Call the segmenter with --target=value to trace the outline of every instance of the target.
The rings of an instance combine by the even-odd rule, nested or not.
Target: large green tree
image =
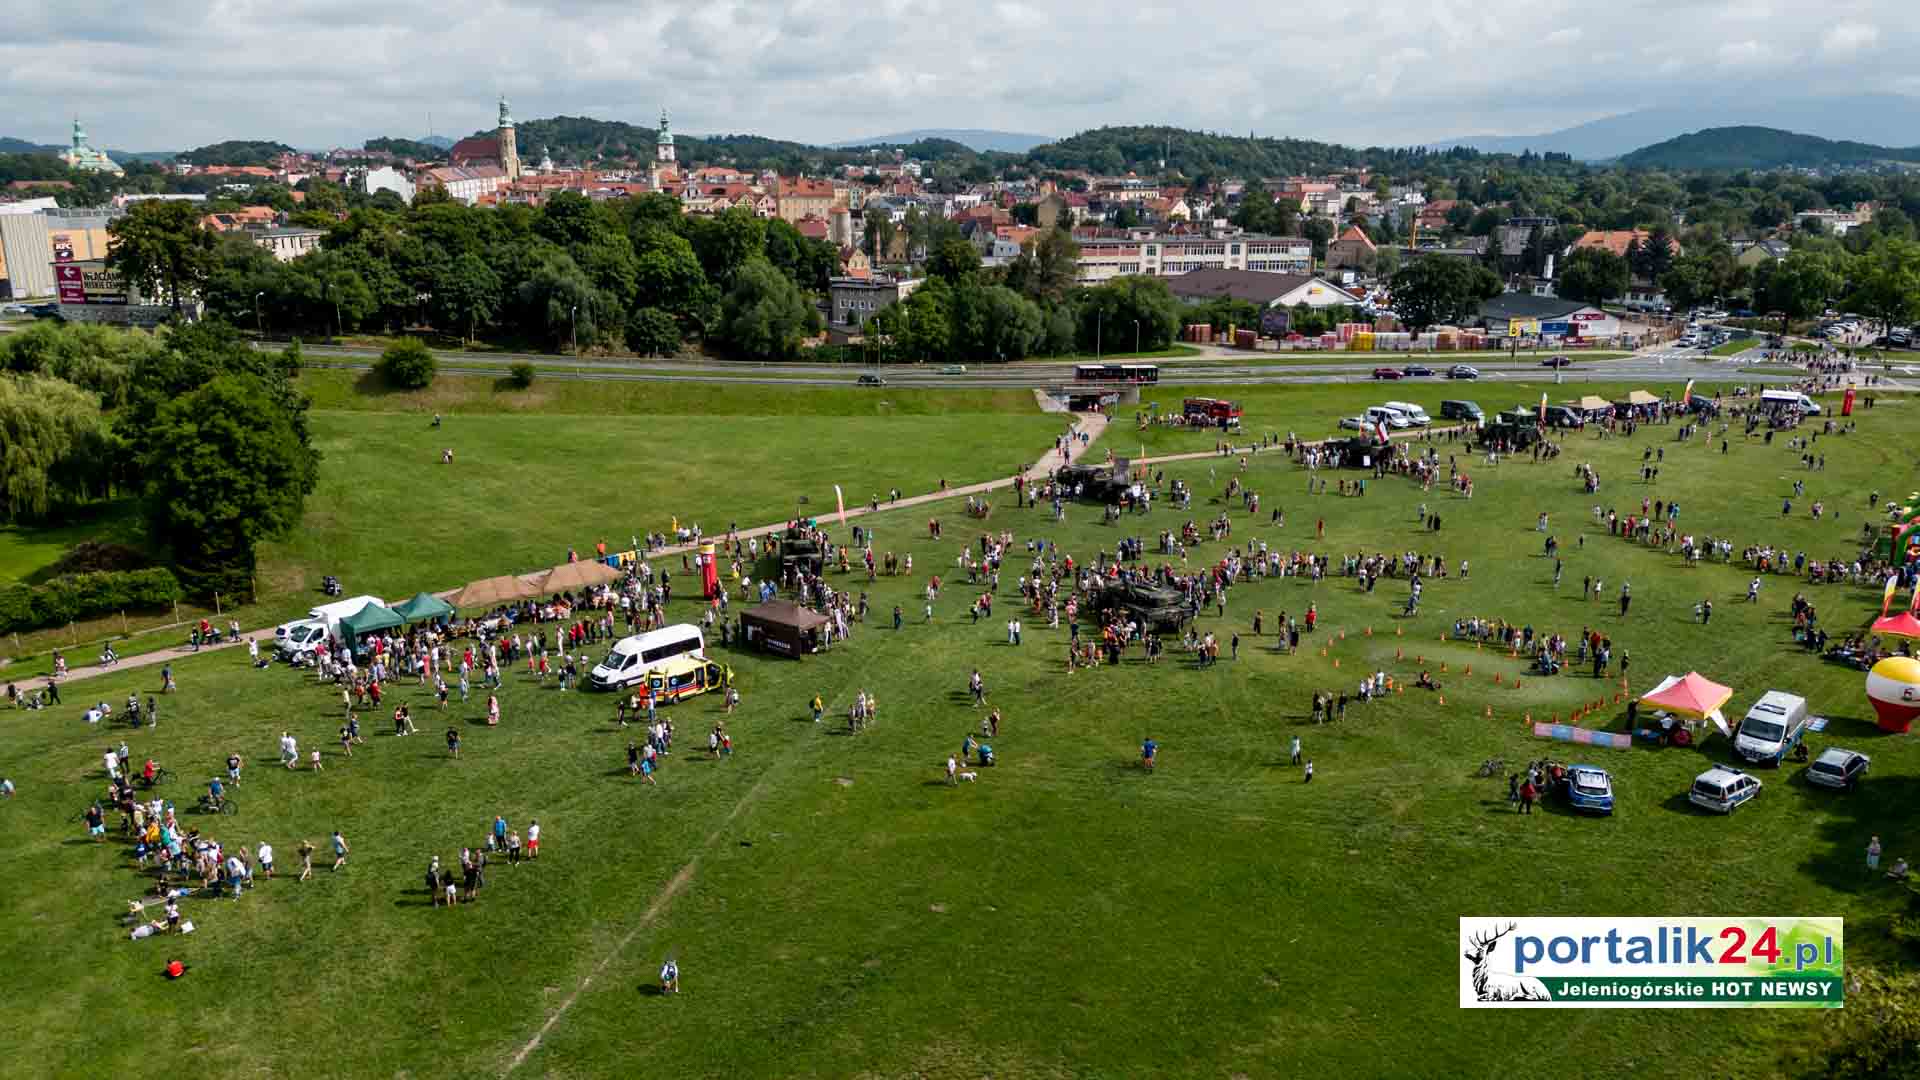
[[[1920,245],[1908,239],[1889,237],[1882,240],[1857,259],[1852,269],[1852,286],[1848,293],[1849,305],[1882,321],[1884,326],[1911,324],[1920,318]]]
[[[145,439],[140,463],[145,482],[146,513],[153,536],[169,547],[184,586],[193,594],[251,595],[257,544],[288,531],[298,522],[316,475],[316,458],[270,383],[252,374],[222,374],[160,408]]]
[[[436,323],[460,328],[466,340],[472,341],[480,328],[490,323],[501,307],[501,283],[498,277],[479,255],[467,252],[447,264],[435,279],[432,294],[432,309]]]
[[[215,235],[202,225],[200,207],[192,202],[171,200],[147,200],[133,204],[126,215],[108,223],[109,243],[106,265],[149,299],[163,299],[179,314],[188,300],[198,294],[214,267]]]
[[[799,288],[762,256],[754,256],[741,265],[723,302],[719,336],[723,345],[736,355],[747,358],[790,359],[797,354],[800,344],[818,323],[818,315]]]
[[[108,474],[107,433],[101,418],[99,396],[49,375],[0,375],[0,507],[7,521],[43,519],[57,501],[78,501],[101,492]]]
[[[1797,249],[1788,254],[1786,258],[1768,267],[1760,280],[1759,297],[1767,310],[1782,312],[1783,326],[1786,320],[1809,318],[1821,312],[1830,300],[1840,294],[1844,281],[1832,258],[1825,254]]]
[[[1124,352],[1132,350],[1151,351],[1167,348],[1178,330],[1179,306],[1164,279],[1140,275],[1124,275],[1082,292],[1079,306],[1081,323],[1080,344],[1083,349],[1105,353]]]
[[[1502,284],[1493,273],[1475,261],[1447,256],[1427,255],[1403,265],[1389,280],[1393,309],[1402,321],[1417,331],[1436,325],[1463,325],[1475,315],[1481,302],[1499,294]]]
[[[1598,305],[1624,296],[1630,283],[1631,272],[1626,259],[1607,250],[1595,247],[1583,247],[1575,250],[1566,260],[1558,275],[1555,289],[1563,297]]]

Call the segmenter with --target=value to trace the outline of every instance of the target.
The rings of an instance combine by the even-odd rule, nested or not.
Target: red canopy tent
[[[1920,620],[1910,611],[1876,619],[1871,628],[1872,633],[1914,638],[1920,638]]]
[[[1727,733],[1726,723],[1719,711],[1733,695],[1731,688],[1714,682],[1693,671],[1684,676],[1669,676],[1640,699],[1643,704],[1682,715],[1713,720],[1723,734]]]

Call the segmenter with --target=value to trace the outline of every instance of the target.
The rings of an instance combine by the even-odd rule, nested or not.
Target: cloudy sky
[[[968,127],[1063,135],[1102,124],[1167,123],[1212,130],[1396,145],[1470,134],[1533,134],[1639,108],[1784,94],[1920,93],[1920,23],[1909,0],[1612,0],[1381,0],[1369,5],[1268,5],[1212,0],[1158,0],[1098,7],[1058,0],[717,0],[661,6],[622,0],[190,0],[20,2],[0,20],[0,135],[64,142],[71,115],[85,118],[96,145],[129,150],[179,149],[227,138],[276,138],[305,148],[356,144],[370,136],[437,133],[458,136],[492,124],[494,95],[504,90],[520,118],[575,114],[650,124],[664,104],[680,131],[744,132],[822,143],[928,127]]]

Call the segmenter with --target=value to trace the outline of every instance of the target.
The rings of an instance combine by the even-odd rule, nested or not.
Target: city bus
[[[1157,383],[1159,375],[1157,365],[1143,364],[1108,363],[1104,364],[1080,364],[1075,366],[1074,376],[1077,381],[1135,384]]]

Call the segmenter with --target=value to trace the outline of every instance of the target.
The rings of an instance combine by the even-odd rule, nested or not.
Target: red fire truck
[[[1239,403],[1220,399],[1206,398],[1189,398],[1184,401],[1183,412],[1189,422],[1211,426],[1230,427],[1238,426],[1243,415]]]

